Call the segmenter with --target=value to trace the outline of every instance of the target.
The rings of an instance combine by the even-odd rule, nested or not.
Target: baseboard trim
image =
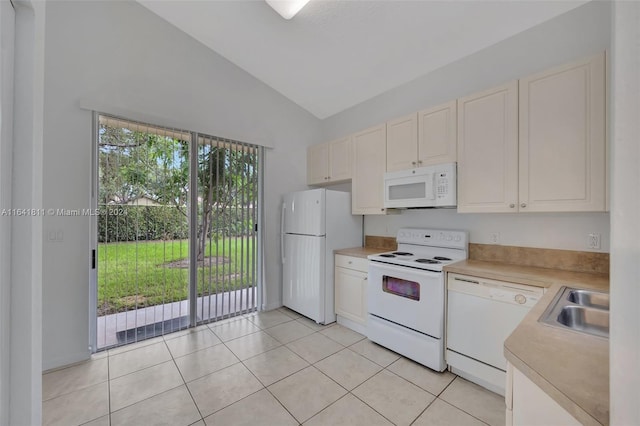
[[[278,303],[264,304],[262,305],[261,310],[264,311],[268,311],[273,310],[279,308],[283,306],[282,302],[276,302]]]
[[[363,325],[354,321],[339,315],[336,315],[336,322],[341,325],[350,329],[366,336],[367,334],[367,329],[366,325]]]
[[[91,358],[91,354],[88,350],[85,352],[72,354],[65,356],[52,359],[47,361],[43,360],[43,374],[63,368],[65,368],[75,364],[89,360]]]

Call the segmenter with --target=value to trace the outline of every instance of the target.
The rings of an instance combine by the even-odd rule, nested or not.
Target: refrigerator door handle
[[[281,218],[281,254],[282,264],[286,263],[285,262],[285,258],[284,239],[285,231],[284,227],[285,223],[285,215],[286,203],[282,203]]]

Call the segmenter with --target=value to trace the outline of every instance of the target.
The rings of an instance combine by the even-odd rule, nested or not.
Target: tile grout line
[[[443,399],[439,397],[442,395],[458,378],[465,379],[457,375],[455,375],[455,377],[437,396],[437,398],[451,406],[461,411],[479,421],[483,423],[488,425],[488,423],[477,417],[471,413],[467,412],[466,410]]]
[[[244,368],[246,368],[258,382],[262,387],[262,388],[244,397],[239,400],[232,403],[212,413],[208,416],[207,417],[211,416],[243,400],[253,395],[254,395],[263,390],[266,390],[287,412],[291,417],[297,421],[297,419],[287,410],[276,396],[272,394],[268,387],[263,384],[260,380],[244,363],[245,360],[240,359],[226,344],[227,342],[222,341],[222,338],[221,340],[222,344],[237,358],[238,358],[240,364],[242,364]],[[253,324],[261,330],[259,331],[264,331],[260,326],[254,323],[254,322],[247,318],[247,320]],[[240,338],[247,336],[251,334],[256,334],[254,333],[249,333],[248,335],[237,337]],[[257,356],[270,351],[266,351],[261,353],[254,356],[254,357]],[[287,347],[283,344],[277,347]],[[202,421],[206,423],[203,417]],[[232,341],[236,339],[232,339],[228,341]],[[251,358],[247,358],[247,360],[253,358],[252,356]],[[298,422],[299,426],[302,423]],[[272,350],[276,349],[278,348],[274,348]],[[274,338],[276,341],[278,340]],[[215,373],[210,373],[212,374],[216,373],[214,372]]]
[[[350,391],[327,375],[315,365],[320,362],[336,354],[337,353],[349,348],[349,346],[346,346],[339,342],[320,332],[322,329],[315,330],[309,327],[314,332],[307,335],[291,341],[284,345],[288,349],[294,353],[310,365],[289,375],[278,380],[270,385],[270,386],[296,374],[303,370],[307,368],[312,367],[317,371],[339,386],[347,392],[336,400],[322,409],[304,421],[305,423],[312,419],[345,397],[350,394],[354,396]],[[341,346],[341,349],[318,360],[313,363],[311,363],[298,354],[286,345],[305,338],[306,337],[314,335],[315,334],[320,334],[324,337]],[[273,394],[267,386],[267,390],[293,418],[297,421],[299,425],[304,424],[298,420],[280,401],[277,396]],[[299,322],[296,317],[295,321]],[[332,323],[331,327],[334,325]],[[352,344],[359,343],[356,342]],[[386,419],[383,415],[382,417]]]
[[[243,365],[258,381],[263,387],[263,388],[249,395],[242,399],[240,401],[247,398],[252,395],[256,394],[262,390],[266,390],[294,420],[300,425],[303,424],[297,420],[297,419],[282,403],[268,388],[268,386],[265,386],[255,374],[245,365],[244,366],[244,361],[240,361]],[[289,377],[294,374],[303,370],[299,370],[286,377]],[[235,402],[231,404],[221,409],[221,410],[235,404]],[[271,384],[270,386],[285,378],[283,378]],[[280,346],[284,348],[284,345]]]
[[[309,367],[313,367],[319,372],[324,375],[325,374],[316,367],[287,346],[288,344],[312,335],[319,332],[321,330],[315,330],[309,327],[308,328],[312,330],[312,333],[306,335],[287,343],[283,343],[271,335],[266,331],[268,328],[272,328],[282,324],[286,324],[292,321],[285,321],[285,322],[263,329],[259,325],[254,323],[257,326],[268,335],[280,343],[280,346],[276,347],[264,352],[262,352],[244,360],[239,360],[242,364],[258,381],[263,387],[263,388],[249,395],[242,399],[244,399],[258,392],[263,389],[267,391],[294,420],[300,425],[302,424],[284,405],[277,397],[276,395],[272,393],[269,387],[290,377]],[[267,386],[265,386],[249,367],[248,367],[243,363],[248,360],[282,347],[283,347],[290,351],[301,359],[308,364],[308,365],[303,368],[285,376]],[[237,401],[221,409],[222,410],[240,401]],[[335,342],[342,346],[342,350],[346,348],[338,342]],[[317,413],[306,420],[307,421],[319,413]],[[296,318],[291,320],[299,323]],[[349,391],[345,389],[347,392],[343,397],[349,393]],[[327,408],[327,407],[323,408],[320,412]],[[331,380],[334,381],[330,377],[326,376]],[[340,384],[336,383],[340,386],[344,389]],[[328,335],[324,337],[329,338]],[[333,403],[328,405],[331,406]],[[326,357],[333,355],[332,354]],[[319,362],[319,360],[315,362]],[[231,350],[230,348],[227,349]]]
[[[391,370],[387,368],[393,364],[398,361],[396,360],[372,376],[370,377],[355,388],[354,390],[362,385],[375,376],[386,370],[388,373],[392,374],[400,379],[405,381],[413,385],[432,396],[434,396],[434,398],[416,417],[410,424],[412,425],[435,401],[438,397],[438,396],[399,375]],[[377,411],[374,407],[370,406],[367,402],[358,397],[357,395],[350,391],[351,394],[359,400],[393,424],[395,423]],[[456,379],[454,378],[440,393],[444,392],[444,390]]]
[[[160,341],[165,342],[165,348],[170,355],[170,359],[180,375],[182,381],[180,385],[151,396],[120,409],[118,411],[125,409],[176,389],[181,386],[185,386],[196,408],[200,418],[196,423],[205,422],[205,418],[192,393],[183,374],[178,367],[176,360],[210,348],[222,344],[238,361],[232,365],[239,363],[252,374],[261,387],[257,390],[236,401],[232,402],[210,414],[215,414],[252,396],[265,389],[278,403],[297,423],[301,424],[298,420],[271,391],[269,387],[290,377],[311,366],[317,371],[344,390],[346,393],[305,420],[307,422],[330,408],[350,394],[367,407],[388,421],[390,420],[352,392],[385,370],[395,376],[413,385],[431,395],[435,394],[389,369],[394,364],[404,357],[400,356],[395,360],[385,366],[356,351],[353,346],[366,340],[366,336],[347,345],[331,338],[322,332],[338,325],[334,324],[316,329],[309,326],[298,320],[303,317],[293,318],[282,312],[278,313],[288,317],[286,321],[264,328],[244,315],[235,316],[233,321],[228,322],[232,323],[238,320],[246,320],[259,330],[226,341],[222,340],[209,325],[216,323],[201,324],[202,329],[192,333],[187,333],[167,340],[167,335],[163,335],[159,341],[113,354],[107,351],[103,359],[107,362],[108,416],[108,424],[112,425],[112,416],[111,381],[166,363],[168,360],[136,370],[113,379],[110,369],[112,358],[133,351],[153,346]],[[351,390],[342,385],[322,371],[317,364],[345,350],[349,349],[353,354],[360,356],[376,365],[381,369],[365,379]],[[307,365],[297,371],[293,372],[266,386],[245,363],[250,360],[283,347],[297,357],[303,360]],[[340,349],[319,359],[312,363],[308,361],[288,346],[303,339],[319,334],[338,345]],[[276,341],[279,345],[254,355],[246,359],[240,359],[226,344],[257,333],[262,330],[268,336]],[[204,347],[177,357],[173,354],[167,341],[194,335],[208,330],[220,341],[216,344]],[[285,343],[279,340],[266,330],[290,323],[294,321],[310,330],[310,333]],[[441,397],[459,377],[452,373],[454,377],[409,424],[414,424],[438,399],[448,405],[468,415],[483,424],[487,423],[464,409],[441,398]],[[193,380],[197,380],[225,369],[222,368]],[[63,370],[76,366],[70,365],[50,372]],[[144,341],[131,343],[133,346]],[[252,313],[252,318],[256,318],[256,313]],[[90,359],[89,362],[99,361]]]
[[[185,379],[176,362],[176,361],[165,340],[165,344],[171,356],[171,359],[183,382],[184,387],[185,387],[197,411],[200,416],[200,420],[204,422],[204,418],[200,409],[194,398],[192,393]],[[175,387],[170,390],[176,389]],[[214,335],[216,334],[211,331]],[[204,348],[203,350],[208,348]],[[194,353],[198,351],[192,352]],[[184,355],[186,356],[190,354]]]
[[[444,403],[468,415],[481,423],[485,425],[490,426],[490,424],[468,412],[457,406],[443,399],[439,398],[436,399],[438,399]]]
[[[177,389],[183,385],[179,385],[168,389],[167,389],[161,392],[143,399],[134,403],[121,408],[112,412],[112,414],[110,411],[110,415],[132,407],[136,405],[144,402],[174,390]]]
[[[158,363],[146,366],[134,371],[121,375],[109,380],[117,380],[145,370],[167,363],[173,359],[168,359]]]
[[[84,390],[97,386],[104,383],[108,382],[108,379],[89,385],[80,387],[76,389],[66,392],[60,394],[53,397],[51,397],[47,399],[42,399],[42,403],[48,402],[61,397],[70,395],[70,394]]]
[[[150,396],[134,403],[120,408],[119,410],[111,411],[111,395],[110,388],[111,384],[111,380],[109,377],[109,420],[111,425],[111,414],[128,408],[168,392],[176,389],[183,385],[176,386],[156,394]],[[170,351],[167,346],[167,349],[172,357],[172,359],[154,365],[149,367],[142,368],[133,372],[127,374],[113,379],[113,381],[129,375],[155,367],[159,365],[169,363],[170,361],[174,361],[172,355]],[[186,387],[186,384],[179,369],[176,364],[178,372],[183,380],[183,383]]]
[[[441,392],[435,396],[439,398],[452,384],[459,376],[452,373],[450,374],[454,374],[455,377],[443,388]],[[447,370],[448,371],[450,372],[451,371]]]
[[[375,373],[370,377],[369,377],[357,386],[350,390],[346,388],[329,376],[323,371],[316,367],[315,364],[311,364],[311,367],[315,368],[318,372],[326,377],[347,392],[339,398],[316,413],[304,421],[306,422],[310,420],[346,396],[350,394],[359,400],[365,405],[370,408],[374,411],[393,424],[395,424],[391,420],[387,419],[384,415],[361,399],[351,391],[356,389],[376,375],[380,373],[383,370],[380,370]],[[340,350],[348,349],[346,347]]]
[[[355,394],[351,391],[348,393],[350,394],[375,412],[388,421],[392,424],[395,425],[395,423],[389,419],[377,410]],[[355,388],[353,389],[355,390],[367,381],[371,379],[372,378],[369,378]]]
[[[410,424],[410,426],[414,425],[414,424],[434,403],[438,398],[436,395],[431,402],[416,416]]]
[[[184,385],[188,392],[201,418],[196,423],[200,421],[204,421],[204,418],[192,394],[182,373],[178,367],[176,363],[175,358],[168,346],[167,340],[165,335],[163,335],[161,341],[164,342],[166,348],[170,355],[171,359],[149,366],[140,369],[126,374],[114,379],[114,380],[141,371],[172,361],[176,368],[183,382],[181,385],[172,388],[151,396],[135,403],[122,408],[120,409],[125,409],[132,406],[137,404],[148,400],[157,396],[176,389]],[[157,344],[161,343],[159,342],[146,345],[142,346],[139,348],[133,348],[127,351],[122,352],[114,355],[106,355],[109,356],[116,356],[121,354]],[[200,330],[196,332],[196,334],[207,330],[217,337],[219,337],[205,324],[206,329]],[[200,349],[190,353],[184,355],[182,356],[187,356],[193,353],[213,347],[208,345],[208,347]],[[190,335],[192,333],[186,333],[183,335],[174,337],[168,340],[171,340],[179,338]],[[111,424],[111,409],[109,404],[109,419]],[[221,339],[219,343],[224,344]],[[110,385],[110,379],[109,380],[109,387]]]

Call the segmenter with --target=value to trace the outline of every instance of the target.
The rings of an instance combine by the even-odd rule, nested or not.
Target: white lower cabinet
[[[582,425],[579,421],[563,408],[539,387],[516,368],[508,362],[507,371],[507,378],[505,398],[506,406],[506,425],[548,426],[551,425],[561,425],[565,426]]]
[[[342,255],[335,255],[335,307],[338,323],[362,334],[366,334],[367,312],[368,259]]]

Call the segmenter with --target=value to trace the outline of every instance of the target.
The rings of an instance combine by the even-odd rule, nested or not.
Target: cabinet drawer
[[[335,266],[340,267],[352,269],[364,272],[368,272],[368,259],[364,258],[349,256],[339,255],[335,255]]]

